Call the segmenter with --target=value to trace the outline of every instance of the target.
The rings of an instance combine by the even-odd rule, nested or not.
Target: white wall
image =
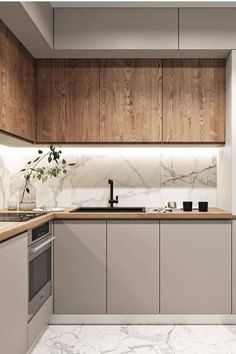
[[[217,206],[231,211],[236,216],[236,50],[233,50],[229,56],[227,60],[226,75],[226,145],[219,150],[218,159],[218,170],[217,193]]]
[[[231,134],[232,142],[232,212],[235,216],[236,214],[236,50],[232,51],[232,93],[231,98],[232,100],[231,105],[232,109],[231,114],[231,120],[232,136]]]
[[[51,47],[53,48],[54,35],[53,30],[53,9],[50,4],[51,3],[45,2],[21,2],[22,5],[32,20],[32,21],[41,33],[50,46]]]

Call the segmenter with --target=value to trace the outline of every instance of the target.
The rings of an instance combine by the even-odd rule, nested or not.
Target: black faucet
[[[114,202],[116,204],[118,204],[118,196],[116,196],[116,199],[113,199],[113,180],[109,179],[108,182],[110,186],[110,196],[109,201],[110,207],[113,207]]]

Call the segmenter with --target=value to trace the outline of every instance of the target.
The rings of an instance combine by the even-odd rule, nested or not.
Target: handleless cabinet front
[[[24,233],[0,244],[0,352],[3,354],[25,354],[27,351],[27,331],[28,309],[28,286],[27,239],[27,233]]]
[[[159,221],[107,221],[107,312],[110,314],[154,314],[159,312]]]
[[[106,313],[106,221],[73,221],[61,221],[55,222],[54,229],[56,238],[54,246],[54,313],[59,314],[99,314]]]
[[[236,220],[232,220],[232,313],[235,314],[236,314]]]
[[[201,220],[192,220],[176,221],[160,221],[160,314],[227,314],[231,313],[231,221]]]

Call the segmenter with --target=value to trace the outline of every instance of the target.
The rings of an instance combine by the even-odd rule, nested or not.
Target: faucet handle
[[[116,198],[114,202],[117,203],[119,202],[118,197],[118,195],[116,195]]]

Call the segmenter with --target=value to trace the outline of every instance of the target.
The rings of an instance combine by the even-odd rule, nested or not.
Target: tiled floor
[[[111,325],[62,325],[58,326],[49,326],[41,339],[33,351],[32,354],[214,354],[236,354],[236,326],[196,325],[177,326],[165,325],[131,325],[127,326]]]

